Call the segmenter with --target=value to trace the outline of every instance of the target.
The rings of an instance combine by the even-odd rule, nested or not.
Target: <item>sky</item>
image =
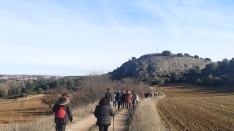
[[[165,50],[169,50],[173,53],[187,53],[205,58],[209,58],[213,61],[220,61],[225,58],[230,59],[234,57],[234,0],[65,0],[0,0],[0,74],[17,75],[48,75],[71,76],[89,75],[94,72],[99,72],[106,73],[112,71],[133,57],[138,58],[143,55],[153,53],[160,53]]]

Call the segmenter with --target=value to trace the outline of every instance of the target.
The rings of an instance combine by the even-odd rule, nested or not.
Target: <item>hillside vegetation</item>
[[[112,78],[117,80],[122,79],[128,77],[135,78],[139,81],[153,85],[159,84],[172,83],[184,82],[192,84],[199,84],[207,86],[219,86],[223,85],[228,86],[234,86],[234,57],[230,60],[224,59],[218,62],[212,62],[210,58],[201,58],[197,55],[191,57],[188,53],[182,54],[183,53],[173,54],[169,51],[163,51],[162,53],[148,54],[144,55],[137,59],[134,57],[130,60],[124,63],[118,68],[111,72]]]

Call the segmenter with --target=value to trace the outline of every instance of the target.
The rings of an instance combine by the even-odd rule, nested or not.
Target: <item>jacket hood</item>
[[[70,103],[70,101],[67,97],[63,96],[59,98],[56,103],[60,105],[65,105],[69,103]]]

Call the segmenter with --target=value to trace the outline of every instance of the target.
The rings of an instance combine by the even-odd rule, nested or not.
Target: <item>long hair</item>
[[[109,104],[109,102],[107,98],[105,97],[101,98],[101,99],[99,103],[100,105],[104,105]]]

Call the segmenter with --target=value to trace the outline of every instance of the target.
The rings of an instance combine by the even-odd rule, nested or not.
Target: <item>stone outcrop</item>
[[[200,69],[204,68],[208,64],[213,62],[211,61],[207,61],[203,59],[196,58],[185,56],[179,57],[175,55],[168,56],[164,56],[163,57],[161,53],[153,53],[155,54],[150,54],[144,55],[139,58],[134,60],[130,60],[124,63],[118,68],[111,73],[114,79],[121,79],[127,77],[134,77],[136,78],[149,77],[153,78],[170,76],[171,72],[175,72],[177,74],[181,74],[188,70],[192,68],[199,67],[200,67]]]

